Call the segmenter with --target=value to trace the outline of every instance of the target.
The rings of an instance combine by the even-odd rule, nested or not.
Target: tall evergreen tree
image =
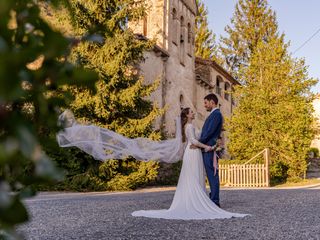
[[[235,110],[233,116],[227,125],[230,141],[228,147],[229,152],[237,159],[244,160],[248,160],[257,153],[265,148],[271,149],[271,176],[273,180],[283,180],[287,178],[294,178],[301,177],[306,169],[307,165],[307,154],[314,134],[312,124],[314,120],[312,114],[312,95],[310,91],[311,86],[315,84],[316,80],[308,78],[307,69],[303,60],[292,59],[287,51],[288,45],[284,43],[283,37],[270,39],[268,42],[262,41],[258,42],[255,50],[251,55],[248,66],[243,71],[243,77],[247,80],[247,84],[237,89],[236,93],[238,97],[238,106]]]
[[[221,39],[223,44],[220,48],[226,64],[233,75],[244,85],[236,89],[235,95],[238,100],[238,107],[234,110],[234,114],[227,125],[230,140],[228,149],[232,156],[241,160],[247,160],[266,147],[271,149],[271,176],[273,180],[299,177],[306,169],[306,159],[313,133],[312,125],[313,121],[311,101],[313,96],[310,92],[310,88],[317,81],[308,77],[307,69],[303,60],[293,59],[288,52],[288,45],[284,41],[284,34],[279,36],[276,15],[268,5],[267,0],[239,0],[233,17],[231,21],[232,25],[225,28],[229,36]]]
[[[216,43],[216,36],[213,32],[212,30],[209,30],[208,23],[208,11],[204,3],[200,0],[196,0],[196,2],[198,9],[198,13],[196,17],[195,41],[195,55],[202,58],[207,59],[211,59],[215,61],[220,64],[222,63],[222,60],[218,53],[218,46]]]
[[[138,21],[144,17],[147,9],[145,1],[127,0],[110,0],[104,1],[82,0],[72,0],[71,4],[73,9],[73,26],[72,33],[82,37],[89,33],[94,33],[90,36],[95,42],[80,42],[73,52],[73,61],[89,69],[96,71],[99,75],[100,79],[96,85],[96,94],[85,88],[73,88],[75,100],[71,104],[71,108],[79,120],[86,122],[90,122],[96,125],[113,130],[128,137],[148,137],[159,140],[160,134],[154,131],[152,125],[154,121],[163,111],[153,104],[147,99],[157,86],[157,82],[151,85],[145,85],[137,67],[143,59],[143,53],[153,47],[153,43],[146,40],[140,40],[127,26],[128,21]],[[86,178],[97,180],[97,185],[107,182],[107,189],[130,189],[154,179],[157,175],[158,164],[153,162],[140,162],[131,160],[125,160],[107,161],[102,164],[93,163],[94,167],[93,174],[87,169]]]
[[[248,67],[250,57],[256,49],[257,45],[260,41],[269,42],[271,39],[279,37],[278,26],[275,13],[268,5],[267,0],[239,0],[235,8],[235,12],[231,20],[231,25],[226,26],[225,30],[227,34],[225,37],[221,37],[220,46],[221,54],[223,57],[226,69],[238,80],[242,83],[246,83],[247,81],[241,74],[240,69],[243,68]]]

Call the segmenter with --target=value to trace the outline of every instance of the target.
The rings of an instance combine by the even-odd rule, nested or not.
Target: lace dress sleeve
[[[187,136],[188,141],[197,146],[203,148],[207,147],[208,146],[202,143],[197,140],[195,134],[195,130],[193,126],[191,125],[193,124],[187,124],[185,129],[186,133],[186,138]]]
[[[199,140],[201,135],[201,131],[197,128],[195,128],[195,137],[198,141]]]

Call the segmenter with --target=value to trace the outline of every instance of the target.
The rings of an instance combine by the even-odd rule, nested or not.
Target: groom
[[[222,127],[223,121],[222,115],[218,107],[218,97],[214,94],[208,94],[204,99],[204,106],[210,114],[206,120],[203,126],[201,136],[199,140],[202,143],[210,146],[214,146],[220,136]],[[210,198],[216,205],[220,207],[219,196],[219,191],[220,187],[219,176],[217,166],[217,161],[214,165],[214,151],[204,152],[203,150],[203,159],[206,172],[210,187]]]

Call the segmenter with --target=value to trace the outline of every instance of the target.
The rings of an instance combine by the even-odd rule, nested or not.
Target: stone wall
[[[168,56],[168,54],[162,51],[158,48],[144,54],[145,61],[140,64],[140,74],[144,77],[144,81],[146,84],[150,84],[159,79],[160,83],[156,91],[153,92],[151,96],[151,101],[153,101],[158,107],[163,108],[165,105],[165,93],[166,71],[166,67]],[[156,129],[160,129],[163,124],[163,116],[156,121],[155,126]]]
[[[314,111],[314,115],[317,119],[317,123],[316,121],[317,127],[320,127],[320,97],[316,98],[313,102],[313,106],[315,113]],[[312,140],[311,147],[318,148],[320,151],[320,135],[317,135],[313,141]]]

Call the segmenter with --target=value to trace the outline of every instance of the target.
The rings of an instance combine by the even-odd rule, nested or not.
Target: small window
[[[180,105],[180,107],[182,110],[185,106],[184,101],[184,97],[181,93],[179,99]]]
[[[183,44],[185,40],[184,27],[184,20],[183,16],[181,16],[180,21],[180,43]]]
[[[224,98],[229,101],[230,97],[230,89],[231,91],[230,85],[227,81],[225,84],[224,94]]]
[[[188,24],[188,44],[191,44],[192,38],[191,24],[189,22]]]
[[[173,15],[173,19],[177,19],[177,13],[175,8],[173,8],[172,15]]]
[[[192,36],[192,28],[190,23],[188,23],[187,28],[188,33],[186,34],[188,34],[187,37],[187,52],[190,57],[192,57],[193,53],[192,55],[193,51]]]
[[[216,93],[221,96],[222,96],[222,88],[223,80],[221,76],[217,76],[216,81]]]
[[[184,18],[182,15],[180,18],[180,62],[184,67],[185,61],[185,45],[186,47],[185,40],[185,31]]]
[[[175,8],[173,8],[172,13],[172,27],[173,25],[172,32],[172,42],[177,45],[178,41],[177,43],[178,35],[180,33],[177,33],[178,29],[178,23],[177,12]]]
[[[180,26],[183,27],[184,25],[184,17],[182,15],[180,18]]]

